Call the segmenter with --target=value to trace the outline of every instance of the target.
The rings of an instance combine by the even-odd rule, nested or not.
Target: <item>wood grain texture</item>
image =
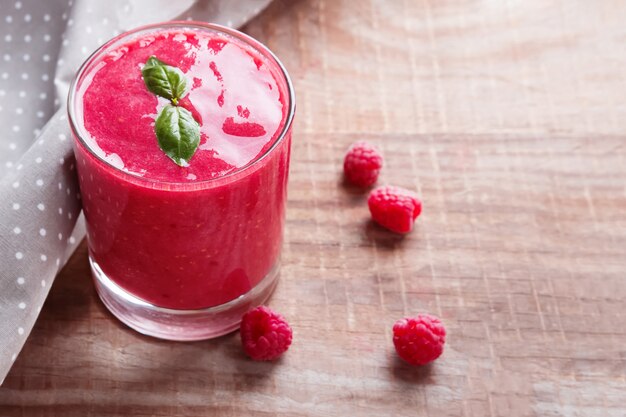
[[[626,5],[619,1],[510,0],[502,1],[286,1],[277,1],[245,30],[269,45],[283,60],[293,77],[298,96],[286,234],[280,286],[269,304],[289,317],[295,332],[293,348],[277,363],[253,363],[242,355],[236,333],[216,340],[186,344],[160,341],[139,335],[115,321],[99,302],[91,285],[84,243],[58,277],[33,332],[0,392],[0,416],[428,416],[582,416],[623,417],[626,412],[626,111],[624,104],[626,56]],[[370,224],[364,194],[341,183],[341,161],[344,149],[354,140],[364,138],[382,147],[386,160],[381,181],[416,189],[425,201],[424,212],[415,231],[402,239]],[[415,370],[395,358],[390,333],[395,318],[426,311],[442,316],[450,333],[445,353],[434,365]]]

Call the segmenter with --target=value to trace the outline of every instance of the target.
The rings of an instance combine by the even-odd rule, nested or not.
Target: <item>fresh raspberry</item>
[[[414,192],[398,187],[387,186],[377,188],[370,193],[368,200],[369,209],[373,220],[382,226],[396,233],[407,233],[411,231],[415,220],[421,212],[422,208],[422,203]]]
[[[383,159],[377,148],[366,142],[356,142],[351,145],[346,154],[344,160],[344,173],[347,180],[355,185],[362,187],[367,187],[372,185],[376,182],[383,163]]]
[[[393,340],[396,351],[401,358],[410,364],[415,365],[424,365],[435,360],[442,354],[445,341],[446,332],[444,327],[440,320],[434,316],[426,314],[422,314],[412,318],[405,318],[397,321],[393,327]]]
[[[289,347],[292,341],[292,330],[284,318],[279,314],[264,306],[260,306],[247,312],[243,315],[240,330],[241,338],[244,350],[249,357],[259,361],[276,359],[284,353]]]

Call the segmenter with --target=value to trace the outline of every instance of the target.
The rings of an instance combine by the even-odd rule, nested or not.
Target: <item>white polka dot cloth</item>
[[[235,27],[243,24],[266,7],[270,0],[20,0],[0,0],[0,124],[2,131],[0,138],[0,291],[0,382],[4,379],[22,347],[41,309],[55,276],[84,235],[84,225],[80,214],[81,208],[69,127],[65,111],[65,104],[69,85],[79,65],[100,45],[121,32],[145,24],[174,19],[204,20]]]

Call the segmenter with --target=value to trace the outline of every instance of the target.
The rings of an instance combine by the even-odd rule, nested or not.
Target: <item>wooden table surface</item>
[[[35,328],[0,392],[0,416],[479,416],[580,416],[623,417],[626,413],[626,33],[626,4],[620,0],[475,0],[471,1],[379,0],[275,1],[246,31],[269,45],[291,71],[298,97],[281,283],[269,304],[289,318],[295,332],[293,348],[277,363],[253,363],[242,355],[237,333],[211,341],[182,344],[143,337],[115,321],[99,302],[91,285],[84,243],[58,277]],[[357,138],[379,144],[386,157],[381,182],[417,189],[426,206],[415,231],[403,239],[370,224],[364,194],[341,184],[341,163],[344,149]],[[415,369],[396,359],[390,335],[394,320],[420,311],[441,315],[450,333],[444,354],[433,366]]]

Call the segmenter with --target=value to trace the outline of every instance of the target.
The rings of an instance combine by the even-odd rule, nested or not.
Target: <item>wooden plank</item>
[[[440,415],[567,415],[571,409],[615,416],[625,398],[623,347],[626,343],[626,330],[618,325],[624,316],[626,248],[624,137],[558,138],[476,135],[429,136],[368,134],[367,139],[383,147],[387,164],[381,181],[418,189],[426,205],[416,231],[402,239],[369,223],[364,193],[342,186],[340,171],[342,149],[358,137],[351,134],[300,134],[295,142],[282,281],[270,304],[289,318],[295,330],[295,345],[277,364],[253,363],[242,356],[237,333],[212,341],[185,344],[164,342],[138,335],[113,319],[98,301],[91,284],[84,245],[60,275],[34,331],[0,393],[0,401],[7,411],[29,415],[147,415],[205,415],[210,410],[226,415],[382,415],[393,410],[396,416],[427,412]],[[434,366],[414,370],[395,359],[390,336],[390,325],[400,316],[425,311],[442,316],[450,333],[447,351]]]

